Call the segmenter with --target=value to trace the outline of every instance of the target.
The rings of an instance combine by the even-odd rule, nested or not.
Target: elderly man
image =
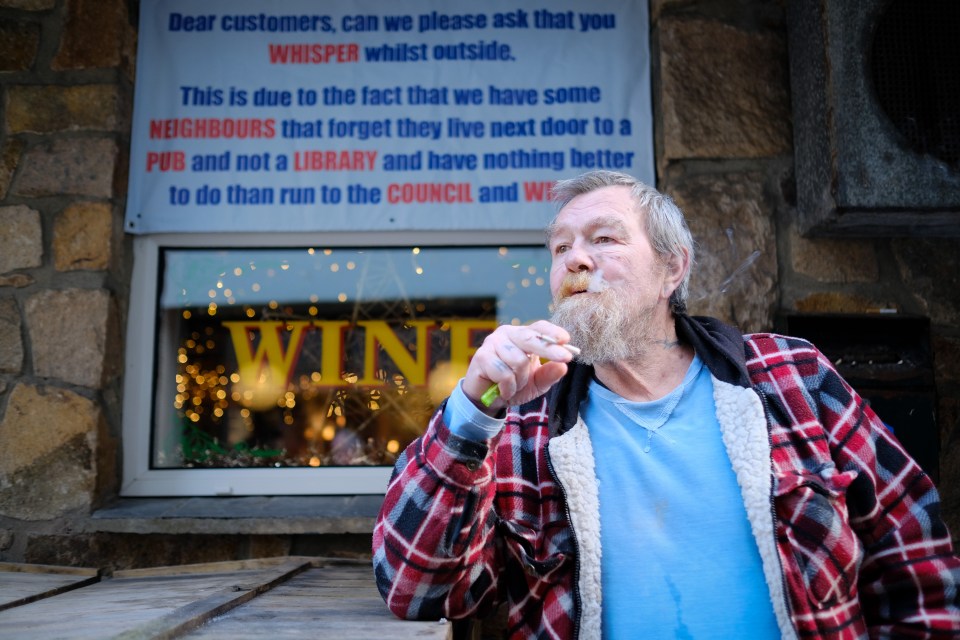
[[[500,326],[479,347],[464,378],[421,436],[399,457],[373,537],[374,565],[380,591],[394,614],[410,618],[461,618],[482,615],[501,602],[508,602],[508,634],[517,638],[901,638],[960,637],[960,561],[955,559],[934,486],[869,408],[808,341],[772,334],[744,335],[717,320],[687,316],[685,305],[694,246],[682,213],[670,199],[628,175],[594,171],[556,184],[553,194],[560,210],[548,229],[555,316],[526,326]]]

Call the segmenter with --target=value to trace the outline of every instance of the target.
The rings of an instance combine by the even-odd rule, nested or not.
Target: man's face
[[[581,348],[580,360],[592,364],[618,361],[642,356],[648,342],[662,330],[657,324],[657,309],[666,305],[673,287],[667,278],[668,271],[664,262],[654,251],[635,211],[629,188],[615,185],[576,197],[563,208],[551,226],[548,244],[552,254],[551,289],[554,295],[555,310],[553,321],[571,334],[571,342]]]
[[[584,276],[592,277],[595,285],[619,289],[636,296],[639,302],[647,304],[658,300],[664,289],[665,269],[662,261],[654,251],[641,224],[641,216],[635,209],[628,186],[610,186],[573,198],[559,213],[551,226],[548,244],[552,256],[551,291],[556,302],[572,295],[591,295],[582,283]]]

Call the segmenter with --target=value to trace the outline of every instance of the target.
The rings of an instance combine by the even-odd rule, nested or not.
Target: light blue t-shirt
[[[603,637],[616,639],[627,638],[713,639],[746,638],[757,640],[781,638],[757,548],[715,414],[712,378],[698,357],[694,359],[682,384],[664,398],[651,402],[629,402],[594,381],[580,411],[588,427],[594,450],[599,487],[602,553]]]
[[[616,640],[633,638],[710,639],[748,638],[755,640],[780,638],[759,554],[716,418],[712,379],[699,358],[695,356],[681,385],[666,397],[648,403],[627,401],[594,381],[580,409],[591,436],[598,479],[602,543],[603,637]],[[454,433],[480,442],[501,430],[504,420],[489,417],[474,406],[457,385],[445,407],[444,419]]]

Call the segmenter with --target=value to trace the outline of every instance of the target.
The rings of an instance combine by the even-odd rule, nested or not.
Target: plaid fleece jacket
[[[809,342],[768,333],[744,336],[713,319],[677,316],[677,335],[693,346],[712,373],[718,420],[759,550],[772,603],[784,638],[960,638],[960,565],[939,512],[939,498],[929,478],[890,436],[874,413]],[[423,436],[411,444],[398,459],[373,536],[376,581],[389,609],[402,618],[427,619],[481,616],[503,601],[508,602],[508,632],[511,638],[600,638],[601,630],[600,521],[590,432],[577,411],[593,373],[588,366],[572,365],[566,377],[545,396],[509,411],[501,434],[481,444],[451,434],[438,411]]]

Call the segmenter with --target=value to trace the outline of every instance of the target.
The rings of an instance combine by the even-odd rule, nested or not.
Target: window
[[[125,435],[124,495],[352,494],[382,492],[397,454],[422,432],[430,416],[463,374],[470,357],[488,333],[501,323],[523,324],[546,316],[549,311],[549,255],[541,245],[445,245],[440,242],[363,246],[358,243],[204,247],[202,238],[138,238],[133,310],[149,310],[131,320]]]

